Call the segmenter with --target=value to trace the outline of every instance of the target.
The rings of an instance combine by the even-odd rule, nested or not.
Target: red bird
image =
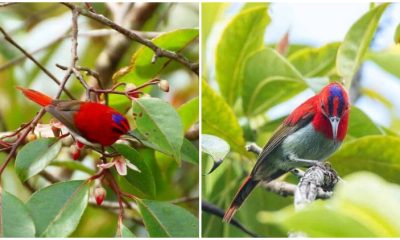
[[[126,134],[130,129],[129,123],[124,116],[108,106],[99,103],[89,102],[84,102],[76,100],[65,101],[61,100],[54,100],[48,96],[34,90],[17,87],[20,90],[31,100],[44,107],[46,111],[52,115],[64,125],[68,128],[72,136],[78,141],[84,144],[94,146],[98,145],[105,146],[109,146],[116,142],[120,137],[122,135]]]
[[[260,181],[264,181],[269,182],[294,169],[294,168],[308,166],[316,164],[324,160],[338,149],[346,135],[348,126],[349,108],[349,99],[346,91],[339,83],[331,83],[322,89],[320,93],[308,99],[298,107],[286,118],[267,143],[260,154],[257,161],[250,174],[241,185],[224,217],[224,221],[229,223],[237,210]]]

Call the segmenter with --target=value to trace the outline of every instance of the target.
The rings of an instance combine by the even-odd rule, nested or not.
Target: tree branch
[[[339,179],[335,170],[332,169],[329,163],[324,163],[326,164],[321,164],[310,167],[304,174],[304,175],[300,180],[295,192],[294,204],[296,209],[301,209],[313,201],[318,198],[327,198],[331,197],[333,188]]]
[[[224,210],[221,209],[214,205],[203,200],[202,203],[202,211],[216,216],[222,219],[224,215]],[[236,219],[232,219],[229,223],[242,231],[252,237],[260,237],[255,233],[249,230],[245,227],[238,221]]]
[[[0,31],[4,36],[5,40],[6,40],[19,50],[28,58],[32,61],[48,76],[56,83],[61,86],[62,85],[59,80],[42,65],[31,55],[17,43],[8,35],[2,27],[0,27]],[[62,90],[72,99],[74,99],[73,95],[66,89],[65,89],[63,85],[61,90]]]
[[[103,15],[94,13],[70,3],[61,3],[71,9],[75,9],[81,14],[103,24],[119,32],[132,40],[133,40],[146,46],[151,49],[155,53],[155,57],[166,57],[174,60],[182,64],[191,70],[198,75],[199,69],[199,64],[191,62],[183,56],[177,53],[167,50],[162,49],[155,44],[151,41],[143,38],[134,32],[119,25],[107,18]]]

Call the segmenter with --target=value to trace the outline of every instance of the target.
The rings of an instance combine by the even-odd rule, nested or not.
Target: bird
[[[29,99],[43,107],[49,113],[66,127],[78,143],[97,147],[101,146],[102,147],[110,146],[118,140],[122,135],[127,134],[130,129],[129,123],[123,115],[110,107],[96,102],[87,102],[75,100],[57,100],[37,91],[17,86],[17,88]]]
[[[348,127],[349,111],[350,107],[348,94],[343,86],[339,83],[333,82],[323,87],[321,91],[301,104],[288,115],[263,148],[250,174],[245,179],[239,188],[224,216],[222,221],[230,222],[236,212],[259,182],[269,182],[298,167],[308,167],[321,163],[338,149],[342,143],[346,135]]]

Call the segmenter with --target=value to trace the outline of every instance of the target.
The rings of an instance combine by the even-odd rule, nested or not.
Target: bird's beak
[[[334,143],[337,143],[337,134],[340,121],[340,118],[335,116],[331,117],[329,117],[330,123],[331,123],[332,131],[332,132]]]

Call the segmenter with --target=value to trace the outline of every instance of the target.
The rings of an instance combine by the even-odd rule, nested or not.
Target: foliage
[[[124,49],[113,62],[104,63],[104,55],[127,38],[102,23],[96,22],[81,13],[78,23],[78,50],[78,65],[105,74],[105,67],[110,71],[108,78],[100,74],[100,86],[109,92],[98,95],[100,101],[116,109],[128,119],[132,131],[106,150],[108,155],[96,147],[85,146],[78,160],[74,161],[71,154],[77,149],[71,136],[60,136],[58,128],[49,114],[45,115],[18,147],[14,161],[1,173],[0,201],[1,211],[0,232],[2,237],[145,237],[149,236],[198,237],[198,154],[198,139],[195,135],[199,119],[198,76],[190,69],[168,57],[155,57],[153,50],[136,41],[128,41],[117,47]],[[178,54],[187,61],[198,64],[198,5],[193,3],[148,3],[138,4],[124,3],[115,5],[107,3],[73,4],[83,9],[91,6],[97,14],[101,14],[118,24],[129,25],[148,42],[152,42],[162,49]],[[58,79],[62,79],[66,73],[56,68],[54,64],[69,65],[71,52],[70,36],[71,10],[59,3],[19,3],[0,9],[0,26],[29,52],[58,40],[32,55]],[[15,144],[21,133],[6,137],[21,126],[24,130],[40,107],[32,104],[15,89],[16,84],[34,89],[53,97],[59,88],[37,66],[25,60],[3,67],[22,54],[1,37],[0,52],[0,93],[2,100],[0,107],[0,163],[4,164],[8,154],[7,144]],[[74,76],[68,80],[66,87],[76,99],[84,99],[88,90]],[[96,204],[98,191],[106,193],[102,205]],[[83,78],[87,83],[95,85],[95,79],[89,74]],[[90,34],[99,30],[111,33],[94,37]],[[130,11],[134,12],[128,23],[121,14],[132,15]],[[161,87],[160,78],[169,88]],[[60,99],[68,100],[67,96],[63,94]],[[131,94],[130,89],[141,89]]]
[[[212,174],[203,176],[202,183],[203,199],[225,210],[229,205],[241,182],[254,165],[254,157],[244,151],[245,142],[255,142],[260,146],[264,145],[284,118],[270,119],[270,110],[279,108],[283,102],[293,108],[300,104],[291,100],[306,89],[316,92],[330,81],[343,80],[349,90],[352,81],[363,63],[368,60],[374,61],[385,70],[399,77],[398,68],[395,63],[399,57],[398,46],[375,53],[369,47],[378,27],[379,21],[388,4],[380,4],[372,8],[363,15],[349,28],[343,41],[327,43],[320,47],[306,45],[286,44],[283,40],[275,45],[265,45],[264,40],[265,31],[274,19],[270,19],[266,6],[245,5],[240,10],[237,5],[219,5],[205,4],[203,16],[207,18],[215,12],[220,14],[213,16],[213,21],[203,20],[206,33],[213,33],[212,29],[218,29],[214,36],[206,35],[201,44],[209,44],[205,56],[215,56],[215,67],[211,61],[203,70],[202,97],[202,120],[203,132],[208,138],[217,137],[219,146],[230,145],[230,151],[225,158],[225,152],[204,142],[202,158],[202,172],[207,173],[214,163],[213,156],[221,156],[226,159]],[[341,149],[328,159],[346,182],[338,186],[331,199],[317,201],[302,211],[295,212],[293,208],[293,198],[289,197],[284,198],[261,188],[256,188],[234,217],[248,229],[262,236],[275,237],[286,237],[291,231],[300,231],[311,237],[387,237],[400,236],[400,229],[394,217],[399,213],[388,214],[398,199],[398,185],[391,184],[387,181],[399,184],[400,162],[397,144],[400,140],[398,127],[385,128],[375,122],[357,106],[352,105],[351,109],[348,134]],[[232,225],[222,223],[220,218],[208,213],[202,213],[202,231],[204,237],[244,237],[249,236]],[[357,89],[362,97],[367,97],[382,103],[392,112],[394,103],[370,89]],[[295,178],[289,174],[283,177],[287,181],[295,183]],[[365,173],[353,173],[361,170],[369,171]],[[243,38],[244,34],[253,38]],[[356,104],[358,99],[352,99]],[[397,119],[394,114],[393,122]]]

